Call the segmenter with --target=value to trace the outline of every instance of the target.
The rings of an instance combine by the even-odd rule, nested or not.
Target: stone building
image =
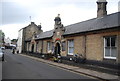
[[[120,17],[120,12],[118,12],[111,14],[109,14],[108,16],[106,7],[107,3],[106,0],[98,0],[97,3],[97,18],[95,18],[81,22],[80,22],[66,26],[63,26],[62,22],[61,24],[61,19],[59,14],[54,20],[55,22],[54,29],[49,31],[43,32],[39,30],[40,32],[38,35],[37,32],[35,36],[34,32],[37,30],[32,30],[32,28],[25,29],[28,30],[27,34],[23,33],[26,35],[24,36],[25,42],[25,51],[34,53],[43,54],[47,54],[52,53],[55,55],[59,54],[63,57],[70,58],[74,56],[75,54],[82,55],[86,60],[87,61],[99,63],[107,63],[116,64],[120,63],[120,25],[119,21]],[[31,29],[32,31],[29,30]],[[28,34],[31,33],[33,34]]]
[[[19,30],[18,35],[17,48],[18,53],[26,52],[27,48],[26,49],[27,44],[26,46],[27,43],[24,41],[29,40],[31,40],[33,36],[41,33],[42,32],[43,32],[41,28],[41,25],[37,25],[33,22],[32,21],[29,25]]]

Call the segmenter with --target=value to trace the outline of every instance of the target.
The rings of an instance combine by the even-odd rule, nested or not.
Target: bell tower
[[[56,18],[55,16],[54,22],[55,21],[53,34],[53,38],[54,42],[59,41],[60,42],[63,37],[62,36],[65,30],[65,28],[61,22],[60,14],[58,14]]]
[[[61,21],[60,14],[58,14],[57,18],[56,16],[54,20],[55,22],[54,29],[55,27],[55,29],[62,26]]]

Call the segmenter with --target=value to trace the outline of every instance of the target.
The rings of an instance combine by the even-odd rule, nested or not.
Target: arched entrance
[[[34,44],[32,44],[31,52],[33,53],[34,51]]]
[[[59,43],[56,43],[55,50],[55,55],[56,57],[59,53],[60,56],[60,52],[61,48]]]

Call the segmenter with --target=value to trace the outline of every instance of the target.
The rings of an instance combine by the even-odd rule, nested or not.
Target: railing
[[[53,55],[52,54],[42,53],[38,53],[26,51],[26,54],[32,56],[38,57],[44,59],[48,59],[52,58]]]

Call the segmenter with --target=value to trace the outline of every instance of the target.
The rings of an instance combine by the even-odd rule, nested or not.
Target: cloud
[[[16,4],[11,2],[3,2],[2,5],[2,23],[3,25],[8,24],[15,24],[19,23],[17,24],[21,23],[25,23],[24,22],[28,21],[30,15],[34,15],[31,11],[27,11],[27,10],[28,9],[22,8]]]
[[[48,31],[46,30],[50,30],[54,28],[54,19],[57,15],[58,13],[62,15],[60,15],[63,25],[65,26],[68,25],[82,21],[96,17],[96,10],[94,8],[86,11],[86,9],[77,7],[77,6],[73,4],[69,4],[65,5],[67,4],[63,4],[56,7],[46,8],[42,9],[44,10],[41,9],[37,14],[36,12],[36,17],[31,19],[33,20],[31,21],[35,21],[37,24],[42,23],[42,26],[43,30]]]
[[[107,5],[107,10],[108,14],[109,14],[113,13],[118,12],[118,4],[119,0],[115,0],[114,2],[114,0],[110,0]]]
[[[26,24],[22,25],[24,24],[6,24],[8,25],[4,25],[0,26],[0,30],[2,30],[5,34],[6,39],[8,37],[11,39],[17,38],[18,36],[18,31],[25,26],[28,26]]]
[[[0,27],[3,31],[5,31],[6,36],[10,36],[12,39],[13,37],[17,38],[18,34],[18,30],[28,25],[30,22],[29,16],[31,16],[32,21],[36,23],[38,26],[41,22],[42,24],[42,28],[45,32],[46,31],[50,30],[54,28],[54,21],[55,15],[56,17],[58,13],[61,14],[60,16],[63,24],[64,26],[76,23],[87,20],[93,18],[95,18],[97,15],[97,6],[96,1],[98,0],[0,0],[0,4],[2,4],[2,6],[0,6],[0,11],[2,11],[2,14],[0,14],[0,22],[2,22],[2,25]],[[106,0],[108,1],[107,8],[108,14],[119,11],[118,10],[118,3],[116,3],[120,0]],[[9,29],[11,29],[10,31],[6,31]]]

